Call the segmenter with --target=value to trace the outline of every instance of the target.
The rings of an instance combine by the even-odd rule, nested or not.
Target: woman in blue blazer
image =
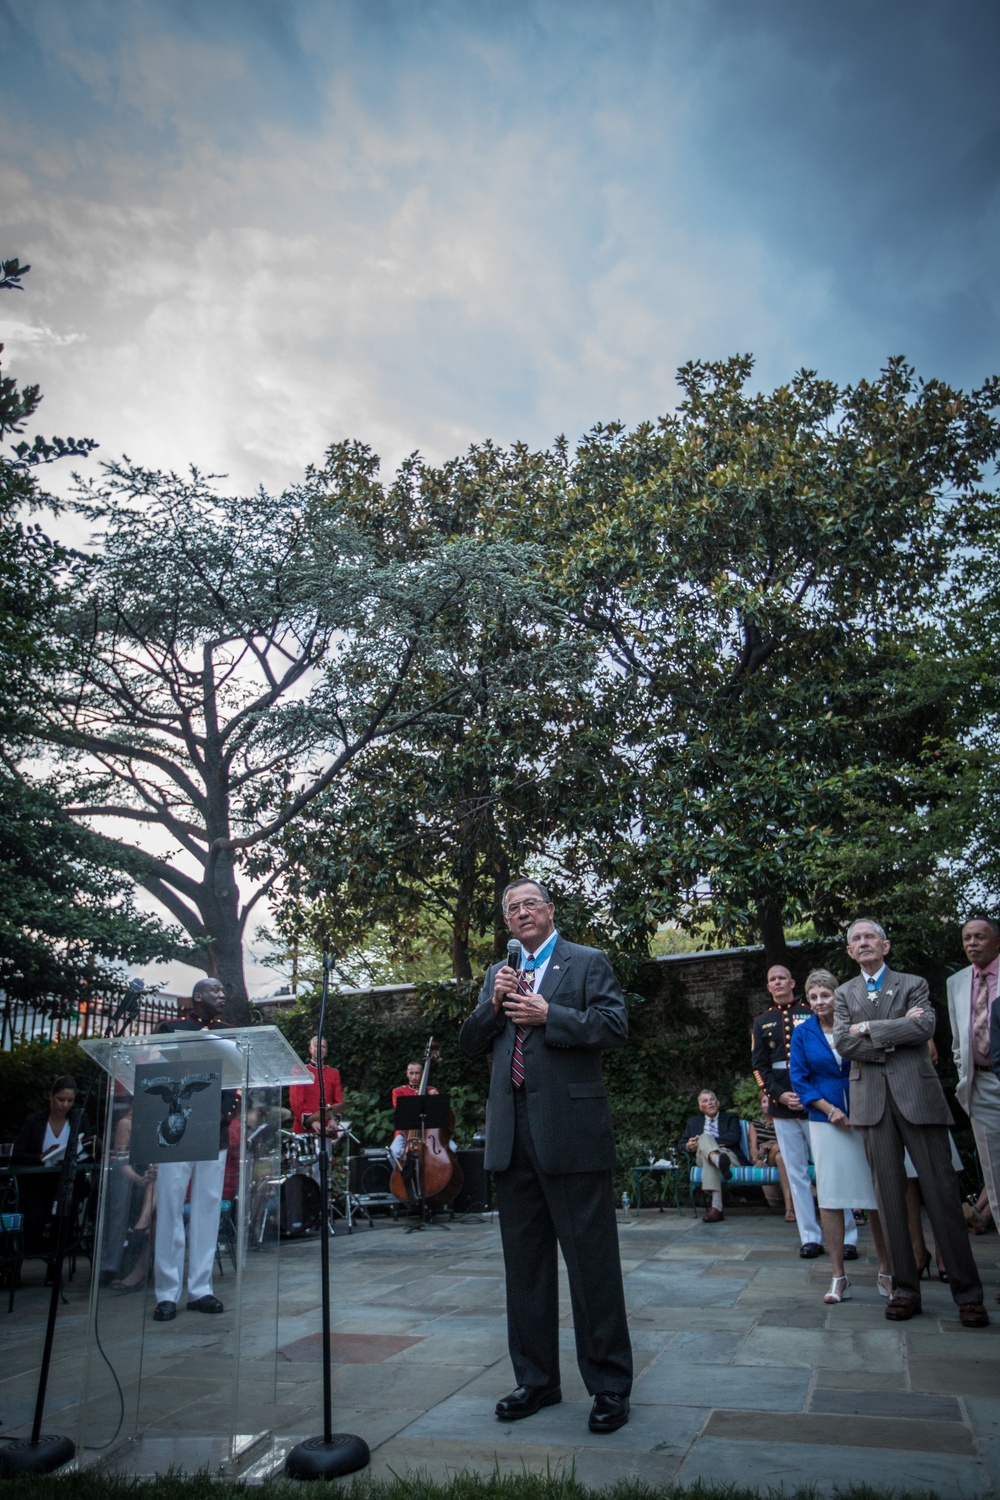
[[[877,1282],[880,1293],[887,1298],[891,1294],[892,1282],[886,1246],[878,1218],[874,1188],[861,1140],[849,1122],[849,1063],[833,1047],[833,998],[838,981],[830,971],[814,970],[806,980],[806,996],[813,1015],[794,1030],[790,1052],[791,1085],[808,1112],[811,1145],[822,1228],[833,1271],[832,1284],[823,1301],[837,1304],[848,1297],[850,1283],[844,1272],[844,1214],[856,1208],[867,1209],[880,1266]]]

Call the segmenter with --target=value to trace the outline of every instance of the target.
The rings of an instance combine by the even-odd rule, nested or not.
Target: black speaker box
[[[484,1162],[485,1152],[481,1148],[457,1151],[457,1159],[463,1173],[463,1186],[451,1206],[455,1213],[471,1213],[492,1210],[492,1177],[485,1171]]]
[[[389,1194],[391,1169],[383,1152],[378,1156],[353,1155],[350,1165],[350,1189],[352,1193],[360,1195],[377,1194]]]

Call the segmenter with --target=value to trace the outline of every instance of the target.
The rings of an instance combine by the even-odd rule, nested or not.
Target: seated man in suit
[[[703,1090],[698,1097],[699,1114],[690,1117],[678,1142],[678,1149],[687,1151],[693,1158],[693,1164],[701,1168],[703,1188],[710,1196],[710,1207],[703,1217],[705,1224],[723,1221],[722,1196],[722,1182],[729,1179],[733,1165],[748,1165],[742,1150],[742,1137],[739,1116],[734,1113],[721,1111],[716,1095],[711,1090]]]

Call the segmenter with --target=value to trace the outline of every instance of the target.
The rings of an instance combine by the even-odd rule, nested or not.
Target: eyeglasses
[[[506,907],[504,915],[508,917],[521,912],[529,913],[547,904],[539,898],[528,898],[522,901],[511,903]]]

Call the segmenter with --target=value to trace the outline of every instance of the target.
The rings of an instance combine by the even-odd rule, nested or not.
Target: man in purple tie
[[[495,1409],[501,1421],[514,1421],[560,1401],[557,1245],[562,1250],[570,1286],[578,1364],[593,1403],[589,1419],[591,1432],[611,1433],[628,1421],[633,1362],[623,1292],[612,1182],[615,1146],[601,1060],[603,1050],[625,1045],[629,1029],[623,995],[606,956],[598,950],[566,942],[557,932],[549,893],[540,883],[522,879],[510,883],[502,895],[503,916],[512,935],[508,958],[488,970],[476,1009],[463,1024],[459,1042],[470,1056],[493,1055],[487,1111],[485,1167],[494,1174],[505,1266],[509,1348],[518,1386]]]

